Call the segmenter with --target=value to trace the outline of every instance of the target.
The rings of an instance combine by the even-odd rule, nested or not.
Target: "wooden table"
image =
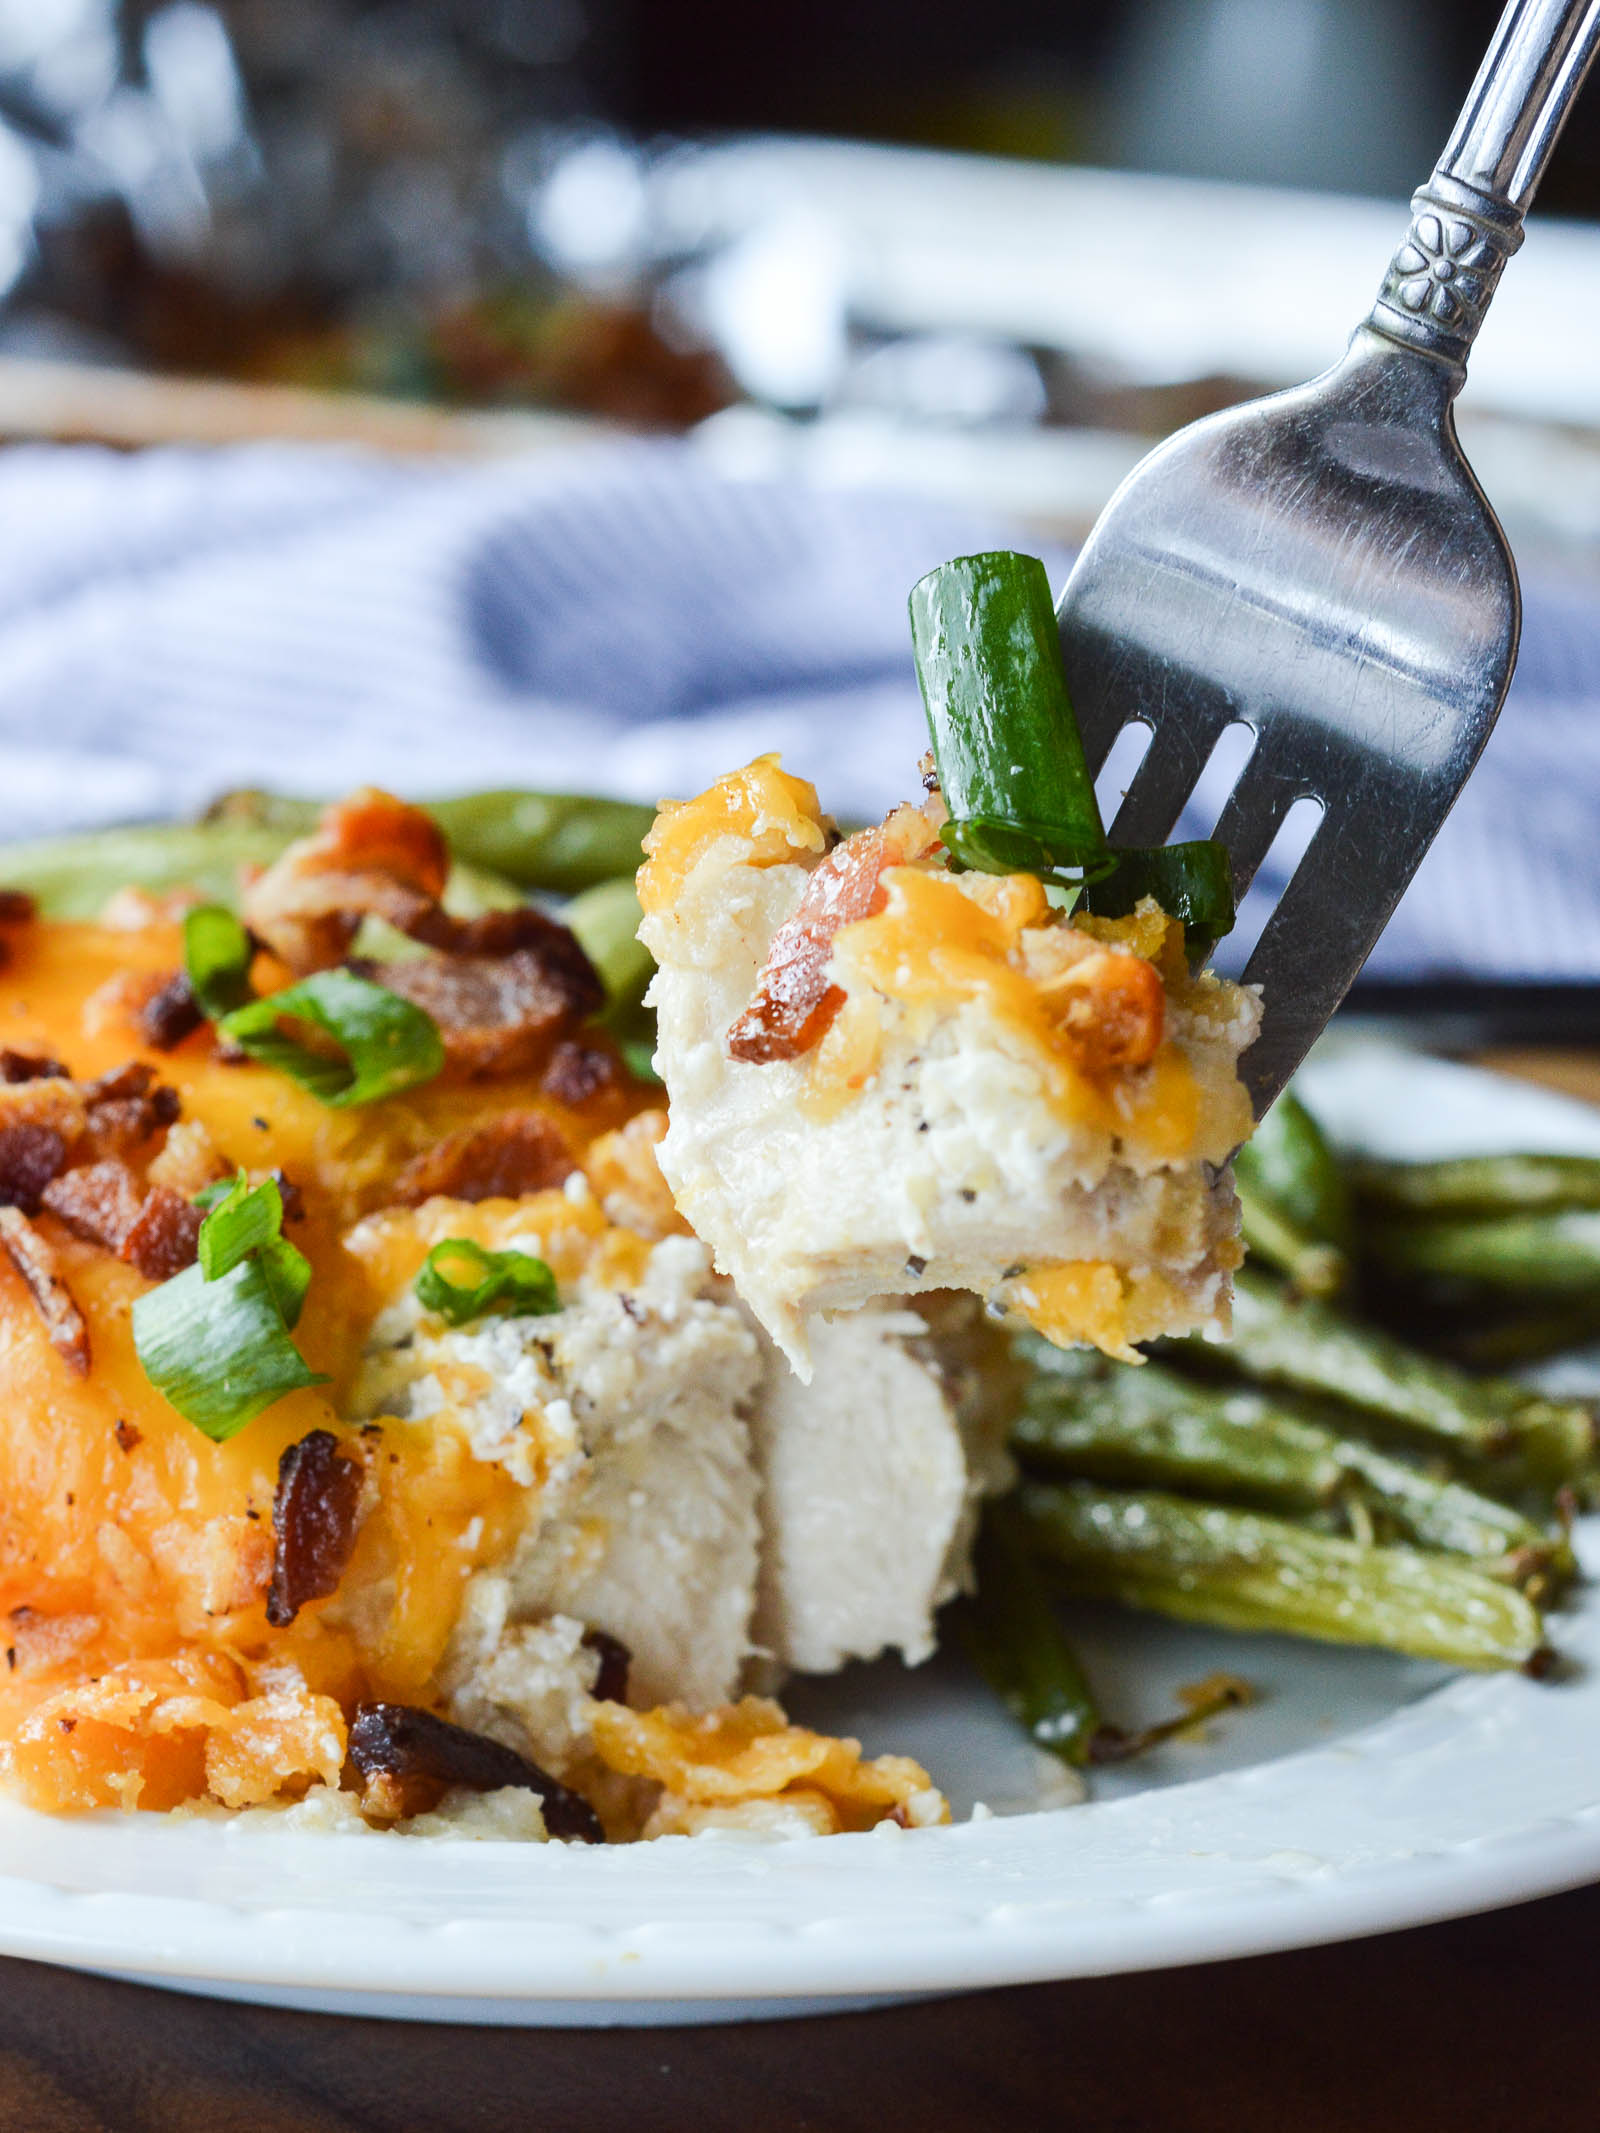
[[[279,2012],[117,1984],[35,1964],[0,1961],[0,2133],[636,2133],[980,2133],[1017,2127],[1111,2133],[1570,2133],[1599,2127],[1600,1885],[1506,1911],[1362,1942],[1225,1964],[1003,1991],[855,2016],[698,2029],[545,2032],[423,2026]],[[1482,1063],[1600,1102],[1600,1062],[1588,1054],[1547,1052],[1490,1054]]]
[[[432,2027],[270,2011],[127,1986],[24,1963],[0,1963],[0,2125],[9,2133],[586,2133],[878,2133],[978,2133],[1022,2127],[1094,2133],[1586,2133],[1600,2121],[1594,2042],[1600,1961],[1600,1887],[1476,1919],[1343,1946],[1192,1969],[1021,1989],[824,2020],[676,2030],[526,2031]]]

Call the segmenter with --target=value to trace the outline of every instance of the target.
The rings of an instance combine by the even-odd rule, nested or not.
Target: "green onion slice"
[[[242,1174],[223,1189],[201,1224],[197,1263],[138,1299],[132,1309],[135,1348],[148,1378],[176,1409],[215,1442],[225,1442],[286,1393],[328,1380],[310,1369],[289,1336],[300,1315],[310,1281],[310,1262],[281,1234],[282,1201],[272,1179],[252,1188]]]
[[[1080,879],[1110,871],[1111,860],[1077,723],[1069,700],[1049,582],[1042,560],[1006,550],[954,559],[920,579],[909,595],[913,645],[942,790],[951,818],[943,839],[957,864],[988,872],[1020,870],[1075,874]]]
[[[430,1251],[414,1282],[414,1291],[425,1308],[445,1318],[453,1326],[460,1326],[495,1311],[513,1315],[548,1315],[561,1309],[554,1273],[543,1260],[517,1250],[489,1251],[468,1238],[445,1238]],[[452,1278],[450,1267],[468,1279]]]
[[[184,965],[194,997],[209,1020],[219,1021],[251,999],[249,976],[254,951],[248,933],[236,914],[220,905],[206,904],[189,911],[183,921]]]
[[[314,974],[285,989],[232,1011],[219,1023],[221,1033],[259,1061],[282,1071],[329,1106],[342,1108],[374,1102],[437,1077],[445,1062],[444,1047],[436,1024],[422,1009],[383,987],[345,970],[331,969]],[[338,1057],[304,1043],[282,1028],[285,1020],[309,1025],[333,1041],[343,1056]]]
[[[307,1258],[282,1235],[283,1207],[280,1189],[272,1177],[251,1188],[242,1172],[215,1201],[198,1237],[198,1261],[206,1281],[221,1280],[253,1253],[279,1305],[286,1326],[291,1329],[298,1323],[312,1272]],[[209,1187],[205,1196],[214,1195],[217,1188]]]
[[[1211,840],[1150,849],[1118,849],[1108,845],[1066,680],[1059,632],[1044,564],[1036,557],[1001,550],[952,560],[921,579],[909,595],[913,647],[942,791],[951,817],[941,836],[955,868],[999,873],[1026,870],[1082,891],[1085,908],[1107,916],[1126,915],[1147,894],[1186,926],[1192,951],[1204,949],[1232,927],[1234,913],[1231,876],[1225,849]]]
[[[1114,873],[1085,887],[1080,907],[1102,917],[1128,916],[1143,897],[1153,897],[1167,916],[1183,922],[1189,952],[1202,954],[1233,928],[1235,911],[1231,869],[1226,848],[1214,840],[1199,840],[1160,847],[1119,851]]]

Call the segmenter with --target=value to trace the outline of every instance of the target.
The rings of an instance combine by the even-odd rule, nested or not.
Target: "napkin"
[[[0,454],[0,838],[197,810],[224,787],[247,782],[310,795],[375,781],[419,796],[510,783],[654,798],[687,794],[756,753],[777,749],[839,815],[872,816],[916,788],[915,762],[925,745],[904,605],[911,582],[944,557],[1000,544],[1042,551],[1058,583],[1071,559],[1013,526],[923,498],[728,479],[707,469],[690,444],[605,446],[488,464],[399,463],[348,451],[280,445],[120,455],[89,447],[19,447]],[[1368,967],[1385,978],[1600,979],[1600,603],[1580,584],[1546,579],[1527,586],[1522,662],[1496,734]],[[1287,878],[1267,866],[1267,899]]]

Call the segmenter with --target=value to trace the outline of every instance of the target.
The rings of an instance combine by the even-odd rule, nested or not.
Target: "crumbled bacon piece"
[[[306,1603],[334,1593],[352,1552],[360,1517],[363,1476],[362,1462],[344,1452],[332,1432],[318,1428],[282,1452],[273,1511],[275,1550],[266,1614],[273,1627],[287,1627]]]
[[[567,931],[546,921],[550,937],[500,956],[443,954],[381,964],[352,966],[425,1010],[438,1025],[450,1067],[473,1078],[538,1070],[556,1045],[603,1003],[603,987],[580,947]]]
[[[857,832],[834,849],[812,872],[795,912],[774,934],[753,998],[728,1031],[726,1042],[730,1057],[753,1064],[796,1059],[820,1041],[844,1002],[843,989],[830,983],[827,973],[836,934],[842,926],[878,914],[888,902],[882,873],[920,857],[937,839],[937,831],[920,810],[901,806],[882,825]]]
[[[343,959],[364,915],[378,916],[407,932],[437,905],[448,875],[449,851],[440,830],[424,812],[374,788],[366,788],[327,810],[314,834],[291,845],[244,893],[243,914],[247,925],[298,975],[329,967]]]
[[[171,1187],[157,1186],[147,1192],[136,1218],[119,1243],[119,1256],[151,1281],[161,1282],[170,1279],[195,1262],[203,1213]]]
[[[0,1084],[12,1085],[47,1079],[68,1079],[69,1074],[65,1064],[48,1056],[26,1054],[7,1048],[0,1048]]]
[[[180,1101],[176,1090],[156,1083],[155,1070],[148,1062],[131,1062],[83,1085],[86,1133],[97,1155],[121,1155],[158,1131],[173,1124],[179,1116]]]
[[[514,1788],[539,1794],[546,1828],[552,1838],[598,1844],[605,1842],[603,1826],[590,1804],[512,1748],[410,1705],[372,1702],[358,1705],[349,1733],[348,1756],[368,1788],[370,1802],[384,1813],[416,1811],[408,1789],[420,1782],[433,1788],[461,1787],[480,1792]]]
[[[15,1206],[0,1206],[0,1245],[26,1285],[43,1322],[51,1344],[77,1376],[87,1376],[90,1366],[90,1347],[87,1325],[58,1268],[53,1250],[24,1213]]]
[[[19,1208],[30,1214],[37,1211],[46,1190],[66,1162],[66,1143],[61,1133],[45,1123],[22,1121],[0,1126],[0,1205]]]
[[[119,1418],[115,1425],[114,1433],[117,1444],[124,1453],[130,1453],[143,1441],[142,1434],[137,1427],[123,1418]]]
[[[27,892],[14,888],[0,888],[0,926],[10,926],[30,923],[37,915],[36,900]]]
[[[571,1109],[579,1109],[618,1089],[624,1071],[613,1047],[582,1036],[562,1041],[555,1049],[541,1078],[541,1090],[553,1100]]]
[[[600,1662],[596,1680],[591,1693],[597,1701],[625,1702],[632,1657],[629,1647],[621,1640],[605,1631],[592,1627],[585,1630],[581,1641],[584,1648],[597,1652]]]
[[[186,972],[171,973],[140,1005],[133,1019],[141,1039],[155,1050],[169,1051],[202,1026],[205,1019]]]
[[[126,1164],[116,1158],[85,1164],[53,1179],[43,1191],[43,1206],[78,1237],[114,1252],[119,1251],[140,1217],[142,1195],[133,1173]]]
[[[393,1186],[394,1204],[415,1206],[436,1195],[472,1202],[501,1198],[513,1199],[561,1185],[578,1166],[559,1129],[542,1112],[513,1109],[447,1137],[404,1168]]]

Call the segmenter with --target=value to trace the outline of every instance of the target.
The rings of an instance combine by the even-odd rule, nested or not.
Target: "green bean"
[[[654,959],[636,936],[642,914],[631,876],[595,885],[566,904],[561,915],[580,940],[607,986],[607,1004],[601,1019],[614,1034],[631,1073],[639,1080],[658,1081],[653,1065],[656,1036],[654,1013],[644,1004],[644,995],[655,970]]]
[[[1600,1158],[1536,1153],[1495,1155],[1424,1162],[1405,1162],[1355,1159],[1349,1167],[1357,1199],[1376,1213],[1426,1217],[1472,1217],[1551,1212],[1572,1208],[1600,1209]]]
[[[1028,1552],[1011,1506],[993,1505],[985,1515],[974,1554],[977,1592],[956,1602],[948,1619],[974,1667],[1039,1746],[1076,1767],[1087,1763],[1102,1722],[1091,1687],[1059,1623],[1047,1587]]]
[[[1064,1589],[1179,1618],[1240,1630],[1276,1631],[1329,1642],[1378,1646],[1463,1667],[1539,1666],[1544,1654],[1542,1617],[1523,1593],[1454,1558],[1330,1537],[1254,1512],[1197,1503],[1162,1492],[1111,1492],[1094,1483],[1022,1484],[1017,1503],[1034,1544]]]
[[[163,824],[105,830],[0,847],[0,885],[28,888],[46,918],[94,919],[118,890],[132,886],[158,894],[191,887],[208,900],[238,908],[242,869],[268,865],[279,856],[287,840],[279,829],[231,821],[196,824]],[[455,914],[468,918],[521,900],[518,888],[475,864],[454,864],[444,901]]]
[[[1566,1305],[1486,1318],[1476,1310],[1468,1318],[1430,1330],[1428,1345],[1470,1369],[1497,1371],[1533,1362],[1600,1340],[1600,1296],[1591,1296]]]
[[[1120,1485],[1155,1486],[1298,1516],[1337,1506],[1348,1524],[1352,1509],[1418,1546],[1478,1559],[1499,1574],[1525,1578],[1554,1567],[1566,1575],[1572,1566],[1565,1544],[1510,1507],[1329,1426],[1326,1409],[1281,1393],[1270,1396],[1243,1387],[1197,1383],[1152,1363],[1140,1368],[1112,1364],[1078,1387],[1036,1379],[1012,1431],[1012,1446],[1029,1467]]]
[[[1525,1387],[1502,1379],[1476,1378],[1437,1358],[1426,1356],[1386,1332],[1355,1322],[1316,1299],[1294,1300],[1269,1277],[1245,1267],[1236,1278],[1233,1337],[1226,1345],[1191,1337],[1163,1345],[1163,1351],[1201,1369],[1232,1371],[1258,1381],[1328,1398],[1346,1409],[1404,1433],[1485,1460],[1519,1451],[1542,1482],[1557,1483],[1582,1468],[1594,1449],[1594,1419],[1581,1405],[1540,1400]]]
[[[1345,1252],[1315,1237],[1290,1219],[1274,1201],[1256,1191],[1248,1174],[1237,1168],[1246,1150],[1236,1160],[1236,1186],[1240,1204],[1242,1237],[1252,1256],[1287,1275],[1297,1294],[1327,1296],[1338,1293],[1349,1282],[1350,1262]]]
[[[1301,1293],[1331,1294],[1347,1280],[1354,1229],[1349,1189],[1343,1170],[1313,1117],[1290,1091],[1279,1098],[1235,1159],[1235,1173],[1244,1214],[1245,1238],[1250,1248],[1289,1276]]]
[[[562,918],[577,937],[606,985],[608,1019],[637,1013],[655,968],[652,956],[636,936],[642,915],[631,876],[594,885],[573,898],[562,910]]]
[[[271,864],[286,841],[280,833],[248,824],[152,824],[0,846],[0,885],[27,888],[47,918],[93,919],[115,892],[132,884],[157,894],[192,886],[208,900],[237,906],[241,866]]]
[[[1374,1225],[1365,1243],[1373,1264],[1391,1278],[1543,1299],[1600,1298],[1600,1210],[1571,1209],[1479,1219],[1395,1221]]]
[[[568,895],[637,869],[642,859],[642,840],[654,820],[655,810],[646,805],[603,797],[502,789],[422,802],[447,836],[457,857],[529,888]],[[285,837],[302,835],[315,825],[323,803],[243,788],[223,796],[210,811],[210,820],[276,830]]]

